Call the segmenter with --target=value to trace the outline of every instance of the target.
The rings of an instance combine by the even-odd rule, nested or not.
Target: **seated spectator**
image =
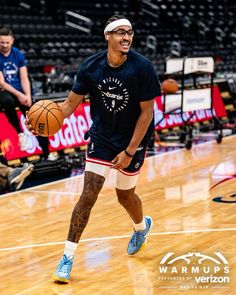
[[[27,134],[23,133],[20,124],[15,108],[19,107],[23,114],[25,115],[27,111],[32,104],[31,93],[31,87],[28,75],[25,58],[23,54],[20,50],[13,46],[14,40],[13,34],[11,30],[7,28],[1,28],[0,31],[0,106],[4,111],[9,121],[16,130],[18,134],[19,138],[20,147],[22,151],[27,150],[28,138]],[[38,137],[39,143],[43,150],[43,155],[46,159],[49,153],[48,146],[48,138]]]
[[[27,176],[29,176],[33,170],[34,165],[26,163],[22,166],[24,167],[17,168],[13,168],[6,165],[1,162],[0,163],[0,188],[5,191],[5,190],[16,191],[14,190],[19,190],[22,186]]]

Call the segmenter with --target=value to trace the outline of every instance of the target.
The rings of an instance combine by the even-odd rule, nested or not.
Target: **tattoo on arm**
[[[84,182],[84,186],[83,191],[78,202],[74,208],[71,219],[70,227],[67,239],[72,242],[78,243],[79,240],[88,222],[91,210],[94,205],[103,186],[105,179],[104,177],[88,171],[85,171]]]

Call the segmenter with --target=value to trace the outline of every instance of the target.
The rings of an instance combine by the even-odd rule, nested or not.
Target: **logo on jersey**
[[[5,64],[4,62],[4,67],[5,67],[3,71],[4,77],[7,82],[10,83],[14,80],[18,73],[18,68],[16,64],[11,62],[6,62]]]
[[[137,162],[135,165],[135,169],[138,169],[141,165],[141,163]]]
[[[128,103],[129,99],[129,94],[126,88],[124,87],[122,82],[115,78],[113,78],[109,77],[109,78],[104,79],[101,84],[97,85],[101,93],[103,102],[105,106],[105,108],[111,112],[117,113],[117,112],[121,111],[125,108]]]

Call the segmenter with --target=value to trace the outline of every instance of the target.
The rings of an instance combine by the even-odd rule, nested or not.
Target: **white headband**
[[[127,19],[118,19],[120,20],[116,20],[110,23],[105,27],[104,32],[104,33],[112,31],[117,27],[122,26],[124,25],[129,26],[132,28],[132,26],[129,20]]]

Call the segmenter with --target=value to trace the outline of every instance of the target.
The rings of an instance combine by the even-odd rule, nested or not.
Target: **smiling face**
[[[125,26],[120,26],[114,29],[113,31],[109,32],[106,33],[106,39],[108,43],[108,48],[112,50],[114,52],[124,55],[128,53],[130,48],[132,44],[133,38],[133,32],[131,27],[129,26],[123,25]]]
[[[13,46],[14,38],[11,36],[0,35],[0,52],[5,55],[9,53],[11,50],[12,44]]]

